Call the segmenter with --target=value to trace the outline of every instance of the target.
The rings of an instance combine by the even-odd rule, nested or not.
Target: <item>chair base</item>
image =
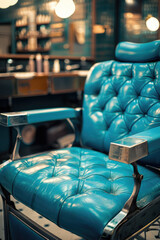
[[[29,240],[27,239],[34,240],[61,240],[61,239],[51,233],[32,220],[16,209],[12,201],[11,203],[7,203],[6,199],[2,198],[3,199],[4,219],[4,220],[5,240],[9,240],[13,239],[18,240]]]
[[[10,199],[10,195],[5,189],[0,189],[1,194],[2,194],[4,214],[4,222],[5,236],[5,240],[12,240],[10,239],[22,240],[20,239],[26,240],[30,239],[31,240],[63,240],[48,231],[26,216],[21,212],[16,209],[14,203]],[[149,227],[160,218],[160,197],[158,197],[148,205],[140,211],[134,213],[127,218],[116,228],[111,236],[107,236],[103,235],[99,240],[129,240],[133,239],[137,236],[144,231],[149,231]],[[160,232],[158,232],[157,238],[160,237]]]

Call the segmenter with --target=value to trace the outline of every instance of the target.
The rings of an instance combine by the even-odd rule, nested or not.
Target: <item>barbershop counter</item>
[[[27,72],[1,73],[0,76],[0,98],[17,97],[38,96],[50,94],[67,93],[71,92],[82,91],[84,87],[85,80],[88,73],[88,71],[78,70],[76,71],[69,72],[49,73],[43,73]]]

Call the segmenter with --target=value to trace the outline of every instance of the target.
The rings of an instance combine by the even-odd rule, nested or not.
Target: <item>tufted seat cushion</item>
[[[121,138],[127,137],[142,131],[155,127],[160,126],[160,62],[144,63],[126,63],[114,61],[108,61],[96,64],[90,72],[85,85],[83,120],[82,137],[83,144],[99,151],[109,153],[110,142],[114,141]],[[150,156],[142,160],[142,164],[149,164],[160,167],[160,152],[157,152],[155,156]]]
[[[125,164],[109,160],[107,155],[92,150],[88,150],[81,148],[74,147],[63,150],[54,151],[47,153],[32,156],[8,163],[8,165],[0,169],[0,184],[14,196],[18,200],[25,204],[63,228],[80,235],[86,239],[98,239],[102,233],[103,229],[110,219],[111,219],[122,209],[124,204],[132,192],[133,186],[133,171],[132,166]],[[144,177],[138,199],[138,205],[142,207],[147,204],[160,194],[160,176],[139,165],[139,171]]]

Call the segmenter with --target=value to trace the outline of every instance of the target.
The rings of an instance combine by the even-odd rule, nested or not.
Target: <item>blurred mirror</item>
[[[11,28],[11,42],[10,53],[29,54],[34,53],[32,54],[40,53],[50,55],[62,56],[91,57],[93,56],[93,43],[94,43],[92,30],[92,26],[95,17],[92,10],[94,9],[95,0],[71,0],[75,5],[75,10],[70,17],[66,18],[59,17],[62,15],[57,15],[55,10],[59,3],[58,0],[47,0],[35,1],[25,0],[23,1],[18,1],[16,5],[13,6],[6,9],[0,9],[0,25],[6,22],[10,22]]]

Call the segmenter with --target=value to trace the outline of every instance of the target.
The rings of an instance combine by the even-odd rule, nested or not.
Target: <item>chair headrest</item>
[[[148,62],[155,61],[160,59],[160,40],[156,40],[148,43],[141,43],[123,42],[119,43],[116,48],[115,54],[116,58],[118,61],[131,62]]]

